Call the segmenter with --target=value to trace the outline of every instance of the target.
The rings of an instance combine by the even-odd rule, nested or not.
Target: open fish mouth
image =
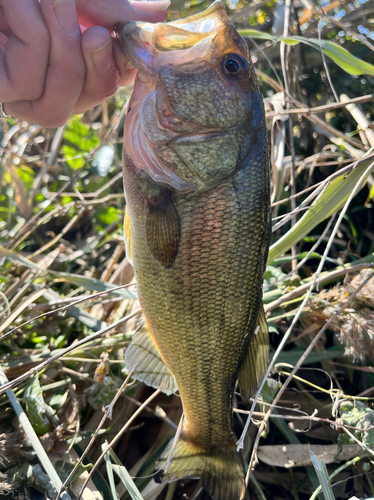
[[[138,71],[141,80],[150,84],[154,81],[157,71],[157,67],[161,58],[163,65],[173,61],[175,57],[174,51],[181,51],[178,55],[178,64],[193,61],[197,56],[204,57],[206,42],[211,39],[229,22],[226,14],[224,4],[218,0],[205,11],[187,18],[167,23],[160,23],[154,24],[142,22],[117,23],[113,30],[120,40],[122,49],[125,55]]]

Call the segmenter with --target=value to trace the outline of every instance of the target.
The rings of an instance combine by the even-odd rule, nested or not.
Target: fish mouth
[[[175,59],[175,51],[181,51],[178,55],[178,64],[193,61],[198,57],[204,57],[206,42],[216,36],[219,31],[229,23],[224,4],[221,0],[217,0],[207,10],[180,20],[164,23],[131,22],[125,23],[117,23],[114,28],[114,32],[119,41],[124,54],[130,62],[138,71],[139,77],[142,81],[151,85],[156,83],[157,69],[161,60],[162,64],[167,64]]]

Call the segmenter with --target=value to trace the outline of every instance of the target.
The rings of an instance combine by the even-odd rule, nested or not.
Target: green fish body
[[[266,368],[268,347],[266,323],[262,307],[262,283],[269,242],[270,213],[269,190],[269,167],[263,106],[251,60],[245,43],[229,22],[222,3],[216,2],[206,12],[177,22],[152,25],[145,23],[129,23],[119,27],[123,52],[139,71],[126,118],[124,144],[124,179],[127,211],[125,223],[128,253],[135,268],[139,297],[145,320],[126,351],[126,365],[136,378],[169,393],[179,390],[184,412],[184,427],[175,447],[170,443],[157,465],[160,481],[172,481],[186,477],[202,479],[204,487],[215,500],[240,500],[244,494],[244,463],[236,449],[232,418],[232,402],[235,384],[238,377],[243,398],[248,399],[255,391]],[[166,462],[173,447],[172,459]]]

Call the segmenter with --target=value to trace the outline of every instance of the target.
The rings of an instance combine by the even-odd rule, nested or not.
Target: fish
[[[247,45],[229,20],[222,2],[217,0],[205,11],[177,21],[154,24],[139,22],[119,23],[115,29],[124,56],[138,71],[125,119],[123,157],[123,172],[126,207],[124,229],[127,255],[133,264],[139,299],[144,317],[125,353],[125,365],[134,378],[168,394],[179,392],[183,408],[183,426],[176,443],[170,442],[156,464],[158,482],[170,482],[185,478],[201,478],[203,487],[215,500],[241,500],[245,495],[245,462],[236,449],[236,440],[233,424],[233,394],[238,379],[242,398],[246,401],[255,392],[267,368],[268,354],[268,333],[262,302],[262,284],[270,237],[270,172],[265,118],[262,99]]]

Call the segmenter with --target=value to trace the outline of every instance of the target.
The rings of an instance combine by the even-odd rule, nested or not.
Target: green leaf
[[[110,206],[107,208],[103,207],[99,207],[96,212],[96,218],[97,218],[99,222],[103,223],[105,225],[109,225],[113,223],[119,219],[119,215],[117,210],[114,206]]]
[[[279,38],[275,37],[268,33],[252,29],[246,29],[242,30],[239,30],[239,33],[244,37],[248,37],[258,39],[262,39],[269,40],[274,42],[278,42]]]
[[[366,406],[363,402],[357,401],[342,401],[339,406],[339,414],[347,423],[347,425],[354,427],[354,430],[350,429],[353,434],[369,448],[373,449],[374,445],[374,410]]]
[[[97,382],[93,383],[86,391],[88,395],[88,401],[92,406],[96,410],[110,404],[113,399],[118,391],[123,381],[124,380],[117,378],[119,377],[114,378],[109,375],[106,375],[101,383]]]
[[[282,384],[278,381],[270,378],[267,378],[261,392],[261,401],[262,401],[266,403],[271,404],[274,399],[275,396],[279,390]],[[266,411],[265,406],[263,411]]]
[[[78,151],[74,148],[63,144],[62,149],[65,157],[68,164],[73,170],[77,170],[82,167],[85,163],[85,161],[83,157],[82,158],[82,153],[78,153]]]
[[[119,500],[119,497],[116,490],[115,481],[114,479],[113,468],[109,453],[106,453],[105,458],[106,469],[110,487],[113,500]],[[105,451],[107,447],[107,442],[105,442],[102,446],[103,451]]]
[[[34,180],[35,174],[33,170],[29,167],[23,164],[21,164],[17,169],[18,176],[21,181],[26,185],[27,189],[31,189]]]
[[[354,75],[360,75],[365,74],[370,75],[374,75],[374,66],[352,55],[344,48],[332,42],[327,41],[325,40],[311,39],[296,36],[289,38],[289,42],[284,43],[294,44],[295,41],[306,44],[317,50],[322,50],[324,54],[330,58],[347,73]]]
[[[369,160],[354,168],[350,173],[342,175],[332,181],[298,222],[285,234],[270,247],[268,262],[272,262],[287,251],[294,245],[299,242],[315,227],[320,223],[342,207],[346,201],[363,174],[370,164]],[[366,176],[361,182],[361,187],[370,175],[368,172]]]
[[[71,143],[72,145],[76,146],[75,150],[82,152],[89,152],[96,148],[99,145],[100,141],[95,131],[91,128],[84,124],[78,119],[74,117],[71,121],[66,128],[64,132],[64,139]]]
[[[113,450],[109,448],[106,441],[102,446],[103,452],[107,451],[106,458],[106,462],[107,470],[110,470],[110,475],[114,470],[121,480],[123,484],[133,500],[144,500],[139,490],[130,475],[126,468],[121,463],[117,456]],[[112,463],[112,460],[117,463]]]
[[[270,40],[276,43],[282,41],[288,45],[296,45],[299,43],[304,43],[319,51],[322,50],[325,55],[330,58],[347,73],[354,75],[360,75],[365,74],[370,75],[374,75],[374,65],[371,64],[356,57],[351,54],[344,48],[339,45],[329,41],[303,37],[299,36],[281,37],[275,37],[267,33],[255,30],[250,29],[246,30],[240,30],[240,35],[247,37]]]
[[[56,495],[56,491],[49,476],[44,471],[39,464],[32,465],[25,463],[8,470],[7,473],[13,488],[16,488],[22,486],[22,484],[26,484],[44,493],[46,498],[54,498]]]
[[[86,154],[97,148],[100,143],[100,141],[95,130],[82,123],[79,118],[73,118],[68,124],[64,132],[64,140],[69,143],[62,146],[62,150],[69,166],[74,170],[76,170],[84,166],[85,162]]]
[[[50,423],[48,419],[45,414],[45,403],[43,397],[42,390],[40,386],[38,376],[33,376],[29,384],[26,388],[24,395],[24,400],[26,404],[27,413],[28,417],[32,424],[37,434],[41,436],[45,434],[50,431]]]

